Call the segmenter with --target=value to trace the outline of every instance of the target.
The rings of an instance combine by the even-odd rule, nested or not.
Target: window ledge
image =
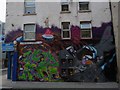
[[[62,38],[62,40],[71,40],[71,38]]]
[[[27,16],[34,15],[38,15],[35,13],[31,14],[23,14],[23,16]]]
[[[60,14],[71,13],[71,11],[61,11]]]
[[[91,10],[80,10],[77,12],[82,13],[91,12]]]
[[[88,40],[93,39],[91,37],[87,38],[85,38],[81,37],[82,40]]]

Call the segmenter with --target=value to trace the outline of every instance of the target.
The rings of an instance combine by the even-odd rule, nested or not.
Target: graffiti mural
[[[5,39],[5,43],[9,43],[12,42],[18,38],[18,37],[23,36],[23,32],[19,27],[17,30],[13,30],[6,35]]]
[[[94,47],[90,46],[84,46],[79,50],[75,50],[74,47],[70,46],[71,47],[67,47],[66,50],[61,51],[60,53],[60,57],[61,63],[60,61],[61,73],[61,77],[65,79],[65,81],[77,81],[86,82],[90,82],[99,81],[97,82],[105,81],[105,78],[101,71],[101,70],[97,65],[97,61],[96,59],[97,55],[97,51]]]
[[[72,25],[70,29],[71,33],[71,39],[67,40],[62,40],[61,35],[61,29],[55,26],[51,26],[51,28],[44,28],[40,26],[37,23],[36,28],[36,41],[33,42],[41,41],[43,43],[39,44],[19,44],[18,47],[19,52],[18,67],[18,80],[37,81],[68,81],[89,82],[99,82],[112,81],[116,81],[117,67],[116,61],[116,57],[115,44],[113,30],[111,21],[107,23],[103,23],[100,27],[92,27],[92,39],[82,39],[80,38],[81,34],[81,30],[80,30],[79,26],[74,26]],[[12,37],[9,38],[9,34],[7,35],[6,40],[7,43],[20,39],[21,41],[20,43],[24,42],[23,38],[22,37],[23,33],[22,30],[18,30],[10,33],[16,33],[18,34],[14,34],[14,38]]]
[[[18,79],[21,80],[39,81],[55,81],[60,80],[59,74],[58,71],[58,66],[59,66],[57,58],[56,60],[56,56],[55,54],[50,52],[46,47],[47,46],[41,45],[43,44],[39,45],[32,45],[34,44],[30,45],[31,44],[27,45],[20,45],[19,49],[20,49],[19,55],[18,66],[19,64],[18,69]]]

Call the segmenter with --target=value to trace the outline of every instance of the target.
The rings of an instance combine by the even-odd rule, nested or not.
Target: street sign
[[[2,51],[14,51],[14,44],[7,44],[3,43],[2,46]]]

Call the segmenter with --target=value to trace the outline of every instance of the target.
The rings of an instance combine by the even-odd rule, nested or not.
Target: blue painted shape
[[[12,81],[16,81],[17,79],[17,63],[18,53],[16,52],[14,52],[13,61],[13,68],[12,77]]]
[[[111,62],[113,61],[116,54],[114,53],[112,57],[109,61],[109,63],[113,63]]]
[[[2,51],[14,51],[14,44],[12,43],[8,44],[4,43],[2,45]]]
[[[9,51],[8,54],[8,73],[7,71],[8,75],[7,73],[7,79],[11,79],[11,56]]]
[[[21,36],[17,38],[16,41],[19,42],[23,41],[23,36]]]
[[[112,57],[109,61],[109,62],[104,64],[104,65],[101,66],[101,69],[104,70],[106,66],[107,65],[111,63],[114,59],[115,55],[115,52]]]
[[[108,64],[106,63],[100,67],[102,68],[100,69],[104,70],[106,65]]]

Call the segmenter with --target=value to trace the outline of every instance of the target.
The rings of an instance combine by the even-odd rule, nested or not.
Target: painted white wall
[[[61,9],[61,3],[59,2],[36,2],[36,11],[37,15],[23,16],[24,14],[24,2],[7,2],[6,7],[7,5],[6,22],[6,29],[5,34],[6,34],[10,31],[14,29],[21,28],[22,28],[23,24],[28,23],[37,23],[42,26],[44,27],[45,26],[44,22],[47,17],[49,18],[49,24],[52,25],[58,26],[60,29],[61,25],[60,27],[61,22],[66,21],[70,21],[70,24],[73,25],[78,25],[79,27],[80,21],[92,21],[93,28],[94,27],[100,27],[103,22],[109,22],[111,21],[111,17],[109,5],[109,2],[90,2],[90,4],[91,12],[88,12],[84,13],[78,12],[78,2],[74,2],[70,3],[70,9],[71,13],[61,14],[60,15]],[[13,28],[11,24],[14,24],[14,26]]]

